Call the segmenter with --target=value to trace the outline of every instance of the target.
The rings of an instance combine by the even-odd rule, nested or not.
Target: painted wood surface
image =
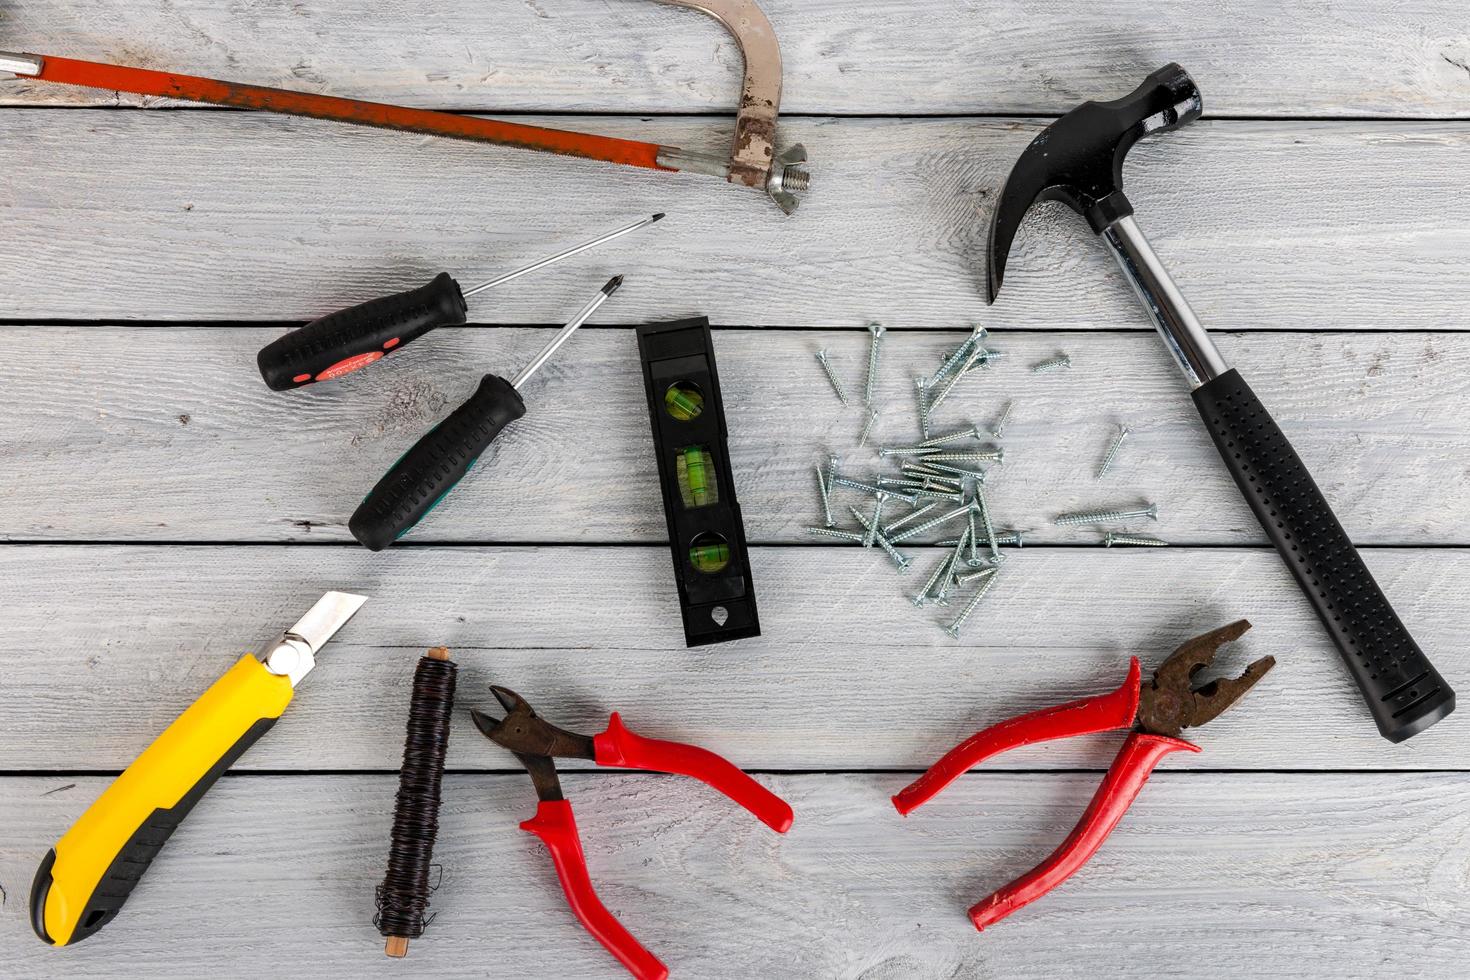
[[[1308,977],[1372,975],[1459,976],[1470,949],[1470,915],[1463,898],[1470,869],[1470,777],[1463,775],[1157,774],[1098,857],[1058,891],[978,935],[962,914],[969,905],[1038,861],[1063,837],[1095,789],[1091,774],[971,775],[907,819],[897,817],[887,798],[909,780],[905,774],[762,777],[793,804],[797,823],[783,839],[689,780],[621,775],[567,778],[593,877],[608,907],[680,977],[770,976],[866,978],[1056,976],[1084,958],[1095,975]],[[374,885],[382,878],[394,777],[228,777],[198,806],[110,927],[73,949],[48,949],[29,935],[24,889],[41,855],[103,785],[96,777],[41,777],[0,779],[0,874],[10,895],[0,914],[8,977],[110,978],[120,975],[159,977],[246,976],[378,977],[549,976],[587,979],[619,976],[618,966],[573,923],[543,849],[514,825],[534,812],[534,794],[525,775],[448,777],[436,860],[444,866],[433,923],[402,964],[386,960],[371,920]]]
[[[550,330],[443,329],[360,374],[286,395],[267,390],[254,367],[254,354],[284,329],[90,326],[10,328],[12,382],[0,389],[0,453],[13,462],[0,503],[0,529],[12,540],[180,542],[352,542],[345,523],[359,499],[406,448],[473,391],[485,370],[511,375],[550,337]],[[1006,462],[990,469],[988,496],[999,522],[1026,530],[1031,543],[1095,544],[1097,532],[1053,527],[1059,513],[1149,500],[1159,503],[1162,519],[1148,529],[1177,544],[1265,544],[1264,537],[1217,457],[1180,378],[1153,334],[1062,334],[1004,330],[986,341],[1006,356],[964,382],[933,415],[934,432],[994,424],[1008,399],[1016,404],[1005,432]],[[1358,543],[1381,545],[1470,544],[1470,498],[1462,492],[1470,459],[1470,341],[1461,334],[1371,334],[1324,337],[1269,333],[1220,337],[1220,345],[1272,408]],[[409,542],[657,543],[667,540],[632,329],[594,329],[577,336],[528,391],[529,414],[409,538]],[[750,541],[809,544],[806,526],[821,522],[813,465],[837,451],[851,476],[898,470],[859,442],[868,332],[721,330],[716,338],[736,475]],[[967,331],[890,334],[880,354],[878,442],[904,444],[918,438],[913,377],[931,371]],[[826,348],[854,400],[845,410],[832,393],[812,353]],[[1097,467],[1118,422],[1133,430],[1106,479],[1095,479]],[[1074,360],[1066,374],[1034,375],[1028,368],[1061,350]],[[843,492],[836,500],[846,525],[846,505],[871,506],[861,494]]]
[[[907,0],[764,0],[782,46],[787,114],[1058,113],[1087,98],[1116,98],[1161,64],[1177,60],[1196,75],[1212,114],[1264,116],[1470,116],[1470,33],[1461,3],[1445,0],[1388,5],[1362,0],[1189,4],[1167,9],[1123,0],[1079,4],[1056,0]],[[495,4],[492,17],[480,0],[446,0],[431,7],[374,3],[369,17],[360,6],[263,0],[150,0],[119,5],[101,0],[58,0],[43,5],[3,4],[5,48],[185,72],[328,94],[457,109],[601,112],[732,112],[740,79],[740,54],[725,30],[700,15],[646,0],[542,0]],[[113,104],[112,96],[29,83],[0,86],[5,103]]]
[[[1045,119],[1088,97],[1115,97],[1169,59],[1195,73],[1211,119],[1134,149],[1126,176],[1142,225],[1225,351],[1272,407],[1419,641],[1460,691],[1468,559],[1466,274],[1470,272],[1470,31],[1460,3],[1086,4],[1039,0],[765,0],[786,56],[783,139],[812,149],[815,187],[797,216],[711,179],[649,174],[508,150],[15,82],[1,82],[0,316],[8,343],[0,390],[0,678],[0,975],[27,978],[303,976],[619,976],[617,966],[570,920],[541,847],[514,828],[535,806],[529,780],[464,717],[493,681],[519,689],[557,723],[594,732],[615,708],[640,733],[700,741],[750,768],[797,807],[796,830],[781,839],[687,780],[572,770],[566,778],[602,897],[681,976],[912,978],[1014,976],[1460,976],[1470,945],[1466,733],[1459,714],[1401,747],[1379,740],[1342,666],[1216,461],[1178,379],[1112,264],[1074,216],[1044,205],[1023,226],[997,306],[980,298],[989,210],[1015,158]],[[0,47],[190,71],[284,87],[490,114],[719,152],[727,147],[739,56],[717,24],[651,0],[345,5],[276,0],[0,3]],[[1017,404],[988,493],[1001,522],[1030,531],[960,642],[938,629],[956,610],[914,609],[907,600],[938,555],[925,545],[902,578],[881,554],[816,542],[813,465],[833,448],[860,474],[876,463],[811,356],[826,345],[856,393],[873,318],[892,326],[881,370],[882,442],[913,437],[913,380],[981,319],[1007,357],[957,392],[935,427],[991,422],[1009,398]],[[116,924],[75,950],[47,950],[29,935],[26,891],[38,859],[116,773],[229,665],[335,586],[374,597],[324,654],[285,718],[191,816]],[[966,906],[1045,856],[1083,809],[1119,736],[1027,748],[990,762],[905,821],[887,798],[958,740],[1002,717],[1115,687],[1130,653],[1153,665],[1185,638],[1243,615],[1257,624],[1221,666],[1273,654],[1280,665],[1242,706],[1195,734],[1203,753],[1169,762],[1083,877],[981,936],[961,917]],[[704,313],[713,319],[765,636],[730,647],[684,648],[629,324]],[[475,301],[471,327],[442,331],[370,372],[291,397],[268,393],[252,366],[259,346],[314,315],[449,271],[467,285],[653,210],[671,213],[658,228]],[[609,273],[629,284],[528,392],[532,412],[406,544],[374,556],[349,543],[344,519],[384,466],[491,371],[512,373]],[[385,854],[413,660],[433,643],[449,644],[462,667],[440,851],[439,919],[404,964],[386,964],[369,918]],[[1059,511],[1157,499],[1170,549],[1120,551],[1048,525]],[[1112,476],[1091,477],[1116,421],[1135,430]],[[1033,377],[1027,366],[1064,349],[1075,361],[1067,375]]]
[[[881,554],[854,548],[756,548],[752,556],[764,636],[725,647],[685,649],[667,548],[426,548],[375,556],[354,547],[0,547],[0,580],[9,583],[9,615],[0,650],[10,708],[0,716],[0,770],[119,770],[243,652],[260,648],[329,587],[374,597],[323,654],[286,717],[239,765],[256,770],[397,769],[414,663],[428,645],[447,644],[460,662],[459,713],[488,701],[492,682],[518,690],[558,724],[598,732],[613,709],[649,736],[698,739],[746,766],[770,770],[922,769],[972,732],[1016,714],[1116,688],[1133,653],[1152,668],[1185,639],[1243,617],[1254,622],[1251,633],[1220,659],[1222,673],[1271,653],[1280,664],[1249,700],[1197,733],[1204,754],[1172,757],[1166,767],[1222,769],[1465,769],[1469,734],[1456,716],[1402,746],[1381,741],[1339,659],[1273,551],[1221,549],[1025,549],[1009,554],[997,584],[958,642],[941,632],[958,609],[915,609],[907,600],[939,555],[926,548],[916,571],[899,577]],[[1470,670],[1460,653],[1470,566],[1462,550],[1370,550],[1364,558],[1453,687],[1470,688]],[[1105,768],[1120,739],[1110,736],[1021,750],[994,764],[1000,768]],[[514,763],[464,724],[449,754],[456,769],[503,769]]]
[[[604,314],[628,322],[698,311],[725,325],[858,326],[875,317],[895,326],[956,326],[983,313],[993,326],[1032,329],[1146,328],[1144,317],[1110,260],[1077,216],[1048,204],[1022,227],[999,303],[987,312],[981,294],[990,204],[1038,124],[1023,120],[807,118],[793,121],[786,134],[815,148],[814,189],[797,215],[787,218],[759,193],[698,176],[673,175],[320,122],[229,112],[141,112],[37,109],[9,114],[0,191],[10,245],[0,269],[0,298],[10,319],[304,320],[342,304],[421,283],[443,269],[475,282],[648,212],[668,211],[671,218],[637,238],[486,295],[471,311],[475,322],[550,324],[564,319],[608,266],[630,272],[628,285]],[[1216,330],[1458,330],[1466,327],[1465,277],[1470,274],[1470,202],[1460,185],[1470,162],[1470,133],[1460,123],[1275,122],[1204,122],[1141,144],[1130,154],[1127,180],[1141,223],[1204,321]],[[709,119],[555,116],[540,122],[720,151],[729,135]]]

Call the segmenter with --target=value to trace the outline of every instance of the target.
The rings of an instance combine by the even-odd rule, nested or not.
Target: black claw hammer
[[[1229,368],[1135,222],[1122,183],[1122,166],[1129,149],[1144,135],[1174,129],[1201,116],[1202,97],[1190,74],[1174,63],[1151,74],[1133,93],[1112,102],[1084,102],[1044,129],[1028,146],[1010,173],[993,215],[989,236],[988,300],[993,303],[1000,288],[1010,247],[1027,210],[1038,200],[1059,200],[1083,216],[1116,259],[1192,388],[1194,403],[1231,475],[1339,649],[1384,738],[1400,743],[1453,712],[1455,694],[1416,644],[1378,586],[1289,441],[1236,370]]]

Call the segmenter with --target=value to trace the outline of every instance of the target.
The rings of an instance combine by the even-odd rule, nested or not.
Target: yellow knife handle
[[[163,845],[213,783],[275,722],[293,697],[289,677],[270,673],[256,657],[247,654],[185,710],[101,795],[47,854],[38,870],[31,892],[31,920],[38,937],[53,945],[68,945],[91,935],[114,918]]]

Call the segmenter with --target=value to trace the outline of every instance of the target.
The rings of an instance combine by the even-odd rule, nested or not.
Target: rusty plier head
[[[1221,646],[1238,638],[1251,627],[1248,621],[1240,620],[1184,642],[1159,666],[1151,680],[1143,684],[1137,715],[1138,726],[1142,731],[1178,738],[1184,729],[1203,725],[1214,719],[1243,697],[1275,664],[1274,657],[1268,656],[1251,663],[1238,678],[1218,678],[1195,688],[1195,676],[1210,666]]]
[[[477,710],[471,712],[474,723],[485,736],[513,753],[530,774],[539,798],[543,800],[559,800],[563,798],[554,762],[555,757],[595,760],[594,742],[591,737],[561,729],[540,718],[525,699],[508,688],[492,686],[491,691],[507,713],[505,719],[496,719]]]

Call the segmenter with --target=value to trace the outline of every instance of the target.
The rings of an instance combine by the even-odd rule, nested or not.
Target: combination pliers
[[[1213,680],[1196,688],[1195,677],[1210,666],[1219,648],[1250,629],[1249,622],[1241,620],[1187,641],[1160,665],[1150,682],[1142,682],[1139,658],[1132,657],[1126,680],[1116,691],[1021,715],[983,730],[951,750],[918,779],[891,798],[901,815],[908,815],[973,766],[1008,749],[1034,743],[1125,728],[1132,729],[1079,822],[1063,843],[1042,863],[971,907],[968,915],[978,931],[982,930],[1053,890],[1083,866],[1095,854],[1125,814],[1161,759],[1177,751],[1199,752],[1201,748],[1178,737],[1184,729],[1207,724],[1242,698],[1276,663],[1269,655],[1250,664],[1239,678]]]

